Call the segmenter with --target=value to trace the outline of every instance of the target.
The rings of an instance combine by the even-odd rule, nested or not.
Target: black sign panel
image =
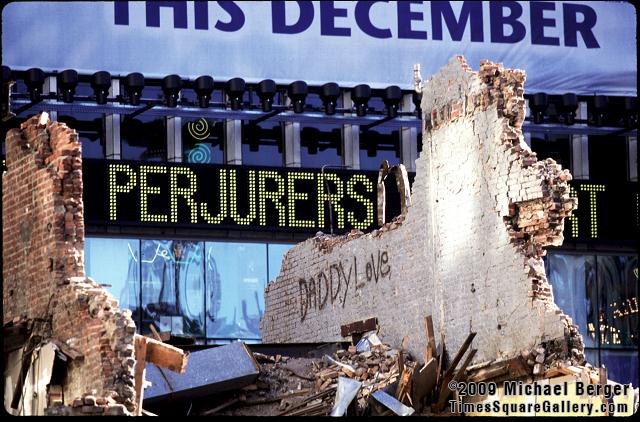
[[[318,169],[300,169],[143,162],[92,160],[86,159],[84,163],[85,220],[90,224],[115,224],[220,228],[319,231],[329,232],[331,222],[336,233],[348,231],[354,228],[368,230],[375,227],[377,219],[376,199],[377,172],[326,170],[324,174]],[[389,192],[390,206],[399,209],[397,190]]]
[[[637,241],[639,234],[638,183],[630,182],[610,182],[582,181],[572,180],[570,184],[570,196],[578,198],[578,208],[569,219],[565,219],[564,226],[564,235],[566,240],[595,241]]]
[[[292,230],[310,232],[321,230],[328,233],[332,224],[335,233],[343,233],[355,228],[367,231],[377,227],[377,172],[371,171],[326,170],[324,176],[319,169],[277,168],[194,164],[117,161],[84,159],[85,217],[88,224],[113,224],[261,230]],[[579,207],[565,223],[564,236],[569,241],[635,241],[638,236],[638,183],[601,183],[573,180],[571,184],[571,196],[579,197]],[[386,222],[400,213],[399,197],[394,178],[390,175],[386,182]]]

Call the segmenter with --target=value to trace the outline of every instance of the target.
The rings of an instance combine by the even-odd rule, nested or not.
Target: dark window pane
[[[283,150],[283,131],[280,123],[266,121],[255,125],[247,124],[243,125],[242,131],[243,135],[242,148],[242,162],[246,165],[273,166],[278,167],[283,166],[284,157]]]
[[[182,130],[183,156],[183,161],[191,163],[211,163],[220,164],[224,163],[224,122],[220,121],[215,121],[202,118],[196,119],[183,119]]]
[[[142,114],[133,119],[123,118],[121,129],[121,157],[125,160],[158,161],[166,161],[167,157],[167,142],[165,122],[165,118]]]
[[[268,280],[271,281],[276,279],[280,272],[283,258],[285,253],[295,245],[292,244],[268,244],[268,257],[269,269]]]
[[[381,164],[385,159],[389,161],[390,165],[394,165],[400,162],[399,143],[399,130],[389,127],[385,127],[381,125],[371,130],[361,132],[360,139],[360,168],[364,170],[379,170]]]
[[[638,369],[639,355],[637,350],[631,351],[606,350],[602,349],[601,354],[602,363],[607,369],[607,375],[609,379],[616,382],[625,384],[632,383],[634,387],[637,387],[639,382],[638,373]]]
[[[337,166],[342,165],[341,140],[342,139],[341,128],[334,125],[319,124],[313,125],[305,125],[301,130],[300,139],[301,137],[301,163],[302,167],[315,168],[319,168],[325,165],[332,165]]]
[[[543,160],[547,158],[551,158],[557,163],[561,165],[563,169],[571,169],[571,145],[569,135],[557,135],[551,134],[531,133],[531,149],[536,153],[539,160]]]
[[[561,310],[572,318],[574,324],[578,326],[586,347],[593,347],[597,345],[596,340],[596,311],[597,307],[596,300],[597,296],[596,291],[597,287],[595,277],[595,257],[582,255],[566,255],[553,253],[548,255],[547,263],[548,267],[548,279],[553,288],[554,300]]]
[[[139,239],[119,239],[86,237],[85,242],[85,274],[99,283],[107,284],[106,290],[117,299],[121,308],[131,309],[134,321],[138,324],[139,320],[140,300],[140,285],[139,281],[140,269]]]
[[[598,277],[600,296],[600,337],[602,345],[613,346],[638,346],[637,270],[637,256],[597,256]]]
[[[626,138],[623,136],[589,136],[588,146],[589,156],[589,178],[598,181],[626,181],[628,164],[626,146]]]
[[[203,243],[187,241],[142,240],[141,247],[142,305],[144,310],[143,321],[143,333],[147,328],[149,323],[153,321],[162,331],[170,331],[178,336],[182,334],[200,336],[204,336],[204,286]]]
[[[77,132],[82,145],[82,154],[83,158],[96,158],[101,159],[105,158],[105,145],[103,131],[103,115],[98,113],[79,113],[72,115],[60,115],[58,120]]]
[[[207,338],[260,339],[259,323],[264,311],[264,290],[266,286],[267,270],[267,263],[266,244],[206,242],[207,298]]]

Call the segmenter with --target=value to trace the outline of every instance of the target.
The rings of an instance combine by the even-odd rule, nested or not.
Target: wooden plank
[[[476,336],[476,332],[471,332],[467,337],[465,341],[460,348],[443,377],[443,382],[440,384],[442,385],[449,382],[452,379],[455,369],[462,357],[466,352],[471,343]]]
[[[411,382],[414,372],[414,368],[409,366],[405,366],[403,371],[400,377],[399,383],[396,389],[395,397],[399,402],[404,402],[405,398],[411,391],[412,387]]]
[[[144,399],[144,385],[145,383],[144,378],[145,366],[147,351],[147,344],[148,338],[143,336],[135,335],[134,340],[135,354],[136,360],[134,382],[136,397],[136,401],[135,416],[141,416],[143,397]]]
[[[441,332],[440,352],[437,370],[437,377],[436,386],[440,385],[442,371],[444,362],[445,348],[445,337],[444,332]]]
[[[188,353],[177,347],[146,337],[146,361],[154,364],[162,368],[167,368],[178,373],[184,373],[185,371],[188,359]],[[135,335],[137,337],[145,337],[143,336]]]
[[[432,357],[423,367],[418,370],[414,371],[412,383],[412,401],[417,412],[421,412],[423,407],[423,401],[433,390],[436,385],[436,380],[437,376],[436,372],[437,368],[437,361]]]
[[[374,317],[359,321],[358,321],[343,325],[341,325],[341,336],[346,337],[353,334],[358,334],[365,333],[371,331],[376,331],[378,328],[378,321],[376,317]]]
[[[436,351],[436,346],[433,325],[432,316],[428,315],[425,319],[425,323],[427,336],[427,346],[425,350],[425,355],[424,359],[425,363],[430,362],[431,358],[435,357]]]
[[[449,396],[452,391],[449,389],[448,385],[451,380],[445,376],[443,379],[443,383],[440,390],[438,401],[436,407],[438,409],[442,409],[446,402],[447,397]],[[463,376],[467,367],[475,355],[478,349],[472,349],[465,360],[460,368],[452,379],[459,381]]]

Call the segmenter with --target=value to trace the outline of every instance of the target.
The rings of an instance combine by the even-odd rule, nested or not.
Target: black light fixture
[[[44,72],[39,68],[32,68],[27,71],[25,77],[25,83],[29,91],[30,101],[33,102],[37,102],[41,100],[42,91],[45,78]]]
[[[214,87],[214,81],[212,77],[207,75],[204,75],[199,77],[195,80],[194,89],[197,95],[198,103],[199,107],[204,108],[209,107],[209,104]]]
[[[637,97],[624,97],[624,106],[625,112],[624,123],[627,128],[631,128],[636,127],[638,122],[637,105]]]
[[[340,94],[340,90],[338,84],[331,82],[323,85],[321,89],[320,97],[323,102],[325,114],[330,115],[334,115],[336,111],[336,103],[338,98]]]
[[[414,90],[412,97],[412,101],[415,107],[414,114],[415,112],[416,117],[421,118],[422,114],[421,108],[422,94],[421,92],[415,92]]]
[[[577,96],[573,93],[566,93],[561,98],[561,102],[559,108],[564,120],[565,125],[572,125],[575,123],[576,111],[578,107],[578,101]]]
[[[166,106],[171,107],[176,107],[178,102],[179,96],[182,86],[182,81],[179,75],[173,74],[165,77],[162,81],[162,90],[165,96]]]
[[[75,70],[71,69],[67,69],[57,75],[57,82],[59,90],[62,96],[63,102],[68,103],[72,103],[74,99],[75,91],[76,87],[78,84],[78,74]]]
[[[308,93],[308,87],[305,81],[296,81],[291,83],[288,87],[288,94],[291,100],[293,107],[295,113],[303,113],[305,104],[305,100]]]
[[[265,112],[270,112],[272,109],[273,99],[276,93],[276,84],[272,79],[267,79],[262,81],[258,84],[256,88],[256,92],[260,100],[262,109]]]
[[[530,97],[529,102],[529,107],[533,114],[533,121],[535,124],[539,124],[543,123],[544,117],[545,112],[548,107],[548,99],[546,93],[535,93]]]
[[[383,92],[382,98],[384,103],[386,107],[387,116],[391,118],[395,118],[398,114],[398,110],[399,104],[402,99],[402,93],[401,89],[397,86],[393,85],[386,88]]]
[[[229,98],[231,109],[235,111],[241,109],[242,105],[242,99],[245,89],[245,83],[244,79],[240,78],[234,78],[227,81],[225,88],[226,93]]]
[[[358,117],[366,116],[367,112],[368,102],[371,97],[371,90],[370,86],[365,84],[361,84],[354,87],[352,94],[352,100],[356,107],[356,113]]]
[[[97,104],[107,104],[108,91],[111,86],[111,76],[109,72],[104,71],[100,71],[93,74],[91,80],[91,86],[94,92],[96,99]]]
[[[609,105],[609,101],[607,96],[601,95],[595,95],[593,103],[594,105],[593,121],[596,126],[604,126],[606,119],[606,111]]]
[[[126,76],[124,84],[130,104],[135,106],[140,104],[141,95],[145,85],[145,81],[144,76],[140,73],[131,73]]]

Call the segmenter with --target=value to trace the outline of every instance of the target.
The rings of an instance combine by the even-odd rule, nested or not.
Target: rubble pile
[[[90,392],[86,393],[81,397],[77,398],[68,406],[64,406],[61,399],[45,409],[45,416],[130,416],[131,414],[123,404],[117,403],[112,396],[102,397],[97,395],[97,390],[93,390]]]

